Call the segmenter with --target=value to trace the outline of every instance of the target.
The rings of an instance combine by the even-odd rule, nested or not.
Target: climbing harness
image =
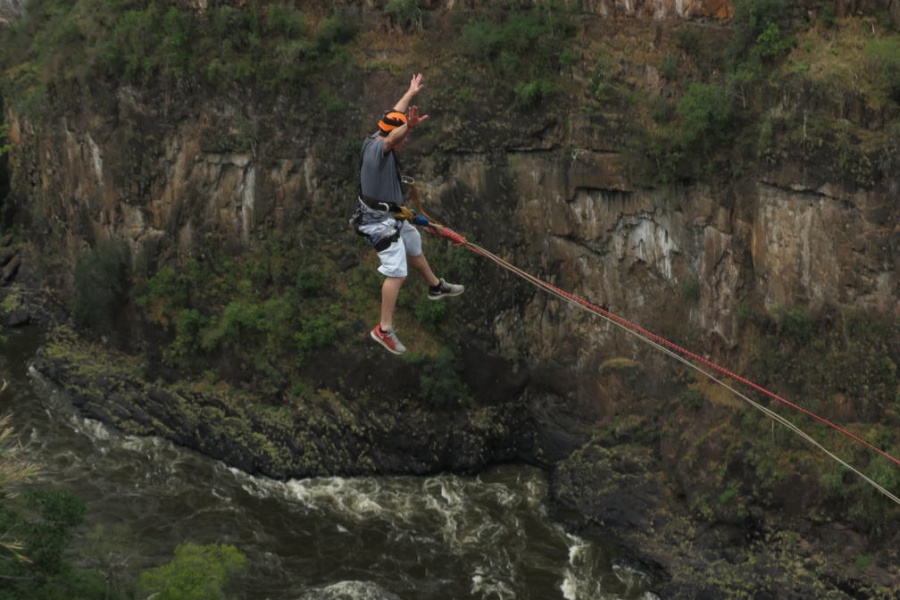
[[[819,415],[782,397],[754,382],[740,375],[639,326],[603,308],[559,288],[524,271],[485,249],[469,241],[464,237],[428,216],[423,209],[413,184],[411,192],[417,211],[432,220],[428,228],[433,233],[447,239],[455,246],[461,246],[487,259],[546,292],[581,309],[598,316],[699,373],[728,390],[764,414],[785,426],[872,486],[900,506],[900,498],[829,450],[787,418],[754,400],[722,379],[723,377],[732,379],[782,404],[811,418],[873,451],[900,467],[899,459],[857,435]]]
[[[358,235],[367,238],[376,251],[380,252],[386,249],[399,238],[402,221],[409,221],[419,225],[428,225],[427,221],[417,219],[415,212],[405,206],[389,202],[377,201],[360,195],[357,207],[349,221],[350,225]],[[391,214],[396,223],[396,227],[392,235],[381,237],[373,237],[360,230],[363,223],[363,214],[369,211],[386,212]]]
[[[380,252],[386,249],[399,238],[402,221],[409,221],[419,225],[428,225],[428,220],[423,218],[417,219],[416,213],[405,205],[370,197],[364,194],[362,190],[362,182],[360,178],[358,189],[358,200],[356,209],[349,220],[351,226],[357,234],[367,238],[369,242],[376,250]],[[363,215],[370,210],[383,213],[390,213],[391,217],[397,221],[396,229],[392,235],[380,237],[364,233],[359,229],[365,223]],[[404,114],[398,111],[389,110],[384,112],[379,127],[386,132],[407,122]],[[404,197],[412,187],[414,191],[414,179],[401,175],[401,169],[399,159],[392,151],[396,178]],[[397,115],[391,119],[390,115]]]

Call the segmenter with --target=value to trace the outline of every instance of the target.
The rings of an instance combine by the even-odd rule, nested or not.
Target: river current
[[[95,421],[76,416],[67,397],[28,366],[40,343],[40,331],[8,331],[0,353],[0,375],[9,385],[0,395],[0,413],[11,413],[28,458],[42,466],[37,485],[76,494],[87,506],[87,520],[74,544],[73,556],[103,556],[96,562],[123,580],[171,559],[174,548],[182,542],[233,544],[247,557],[247,570],[233,581],[230,598],[246,600],[622,600],[654,598],[642,574],[619,564],[612,548],[568,534],[546,517],[547,482],[543,472],[527,466],[501,466],[475,477],[444,475],[428,477],[330,478],[278,481],[250,475],[158,438],[126,436]]]

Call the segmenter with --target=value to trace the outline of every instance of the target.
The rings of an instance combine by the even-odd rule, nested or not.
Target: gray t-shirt
[[[362,144],[361,155],[360,183],[362,194],[371,199],[382,201],[392,202],[398,205],[403,205],[403,195],[400,184],[396,159],[393,152],[383,153],[384,137],[376,134],[367,137]]]

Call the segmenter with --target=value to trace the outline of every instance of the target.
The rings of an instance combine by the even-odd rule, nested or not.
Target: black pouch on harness
[[[388,248],[392,244],[399,239],[400,231],[396,231],[393,235],[381,239],[373,245],[376,251],[380,252]]]

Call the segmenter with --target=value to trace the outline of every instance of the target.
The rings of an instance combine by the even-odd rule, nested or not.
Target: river
[[[444,475],[430,477],[330,478],[278,481],[249,475],[158,438],[128,436],[75,414],[66,396],[28,366],[42,339],[38,330],[7,331],[0,355],[0,374],[9,384],[0,397],[0,413],[11,413],[28,457],[42,467],[38,485],[73,493],[87,504],[87,520],[74,544],[74,555],[102,556],[110,573],[124,580],[170,559],[179,542],[232,544],[248,557],[248,568],[230,587],[231,598],[250,600],[601,600],[654,598],[643,575],[618,563],[613,549],[569,534],[547,519],[545,505],[547,486],[544,472],[528,466],[501,466],[475,477]]]

